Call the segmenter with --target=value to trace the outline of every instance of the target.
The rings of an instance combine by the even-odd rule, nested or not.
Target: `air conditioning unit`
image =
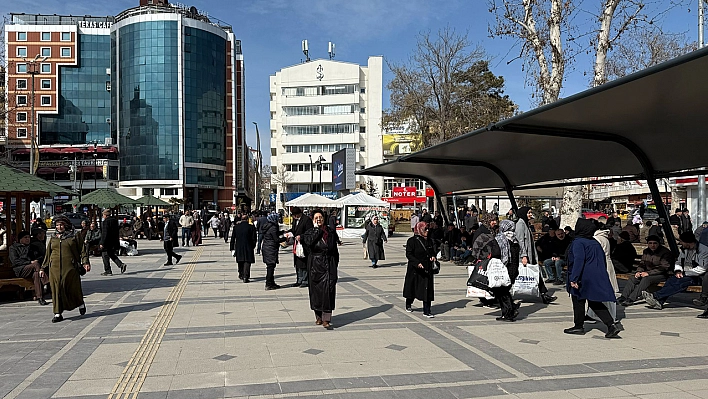
[[[105,138],[104,145],[107,146],[112,146],[113,144],[113,139],[111,138]]]

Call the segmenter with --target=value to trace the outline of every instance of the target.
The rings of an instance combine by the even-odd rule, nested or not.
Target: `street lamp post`
[[[97,167],[97,143],[95,142],[94,141],[93,145],[94,171],[93,169],[94,179],[94,192],[97,188],[97,175],[96,171]]]
[[[321,155],[320,155],[315,163],[316,163],[317,166],[319,171],[319,181],[320,195],[323,195],[324,189],[323,191],[322,180],[322,175],[323,163],[325,162],[325,158]]]
[[[35,174],[35,159],[36,137],[35,133],[36,129],[35,100],[35,77],[40,72],[38,68],[41,62],[45,61],[48,57],[44,57],[40,60],[41,55],[37,54],[33,60],[29,61],[25,58],[24,60],[27,66],[27,72],[31,77],[31,105],[32,123],[30,139],[31,139],[30,147],[30,166],[29,171],[31,175]]]
[[[257,122],[252,122],[255,126],[256,130],[257,146],[256,172],[255,174],[256,178],[254,182],[255,187],[254,188],[254,201],[256,205],[256,210],[260,210],[260,190],[261,188],[258,180],[258,176],[262,173],[262,158],[260,144],[260,136]]]

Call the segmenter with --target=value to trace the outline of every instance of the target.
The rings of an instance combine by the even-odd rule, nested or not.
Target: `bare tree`
[[[596,18],[598,26],[582,33],[572,22],[579,10],[574,0],[489,0],[490,10],[496,16],[495,25],[489,27],[490,35],[518,38],[521,44],[520,58],[524,60],[529,82],[541,97],[540,106],[558,100],[565,77],[565,71],[573,63],[578,52],[594,52],[593,77],[591,84],[595,87],[607,81],[606,65],[608,53],[629,30],[652,25],[668,9],[677,5],[674,0],[666,2],[641,0],[599,0]],[[574,226],[576,220],[581,214],[583,186],[570,186],[565,189],[561,209],[561,226]],[[650,16],[646,11],[648,3],[664,6],[659,11]],[[595,38],[590,41],[590,47],[584,48],[580,43],[582,38],[589,35]],[[569,53],[567,48],[570,43],[575,46]]]
[[[278,194],[276,201],[276,209],[280,209],[283,208],[281,198],[281,194],[285,193],[286,187],[289,182],[293,180],[293,176],[292,172],[288,171],[286,165],[282,165],[277,168],[277,173],[270,176],[271,180],[271,184],[275,184],[277,189]]]
[[[399,124],[414,120],[413,128],[422,133],[424,146],[433,145],[488,124],[510,116],[516,111],[516,105],[503,93],[504,79],[489,72],[489,64],[482,49],[478,47],[472,47],[466,35],[457,34],[453,28],[445,28],[432,35],[428,33],[419,35],[416,49],[408,62],[400,64],[389,63],[389,67],[394,74],[394,78],[388,85],[391,95],[391,109],[386,113],[383,124],[394,123]]]

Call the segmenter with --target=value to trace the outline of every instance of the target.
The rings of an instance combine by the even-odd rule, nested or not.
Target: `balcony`
[[[587,196],[590,200],[597,201],[613,197],[627,197],[633,195],[643,195],[650,194],[650,190],[646,182],[638,181],[632,181],[628,182],[622,182],[603,185],[592,185]],[[659,184],[659,191],[666,192],[666,188],[663,184]]]

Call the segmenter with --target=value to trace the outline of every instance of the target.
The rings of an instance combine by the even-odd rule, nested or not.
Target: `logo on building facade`
[[[317,71],[316,77],[320,82],[324,77],[323,68],[321,64],[319,65],[318,66],[316,71]]]
[[[112,22],[102,21],[91,21],[81,20],[83,21],[78,21],[78,27],[83,28],[98,28],[102,29],[109,28],[112,26]]]

